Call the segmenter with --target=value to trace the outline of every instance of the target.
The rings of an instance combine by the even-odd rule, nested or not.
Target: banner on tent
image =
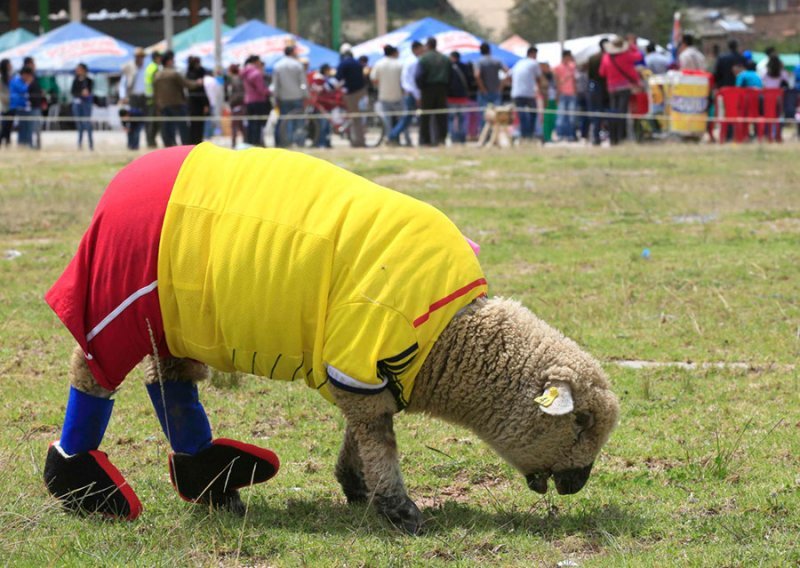
[[[303,56],[309,53],[309,48],[301,43],[297,42],[296,38],[291,34],[282,34],[258,38],[226,46],[225,51],[225,56],[228,60],[239,61],[244,61],[250,54],[256,54],[262,57],[267,57],[277,55],[283,55],[285,47],[289,45],[295,45],[295,53],[299,56]]]
[[[481,44],[477,37],[467,32],[459,30],[440,32],[434,36],[437,41],[437,50],[443,53],[449,53],[453,51],[458,51],[462,53],[478,52]]]
[[[357,45],[353,49],[353,53],[358,56],[367,56],[371,65],[383,56],[383,48],[387,43],[400,48],[401,56],[406,56],[410,51],[411,40],[416,40],[424,43],[428,38],[433,37],[437,40],[437,50],[443,53],[448,53],[454,51],[461,53],[463,62],[468,63],[475,61],[480,57],[479,52],[480,45],[484,40],[468,32],[432,18],[424,18],[400,28],[390,33]],[[506,65],[511,66],[518,61],[519,57],[490,43],[492,54]]]
[[[392,32],[365,42],[358,45],[353,48],[353,52],[356,57],[363,55],[368,55],[374,52],[382,52],[385,45],[392,45],[394,48],[398,46],[409,38],[410,34],[404,31],[402,32]]]
[[[75,40],[61,43],[48,47],[43,48],[37,55],[42,59],[61,60],[78,59],[88,57],[124,56],[128,54],[127,50],[123,49],[115,39],[103,36],[99,37]]]

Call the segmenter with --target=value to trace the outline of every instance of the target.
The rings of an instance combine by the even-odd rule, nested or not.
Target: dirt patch
[[[562,552],[571,556],[587,556],[596,554],[602,551],[602,547],[596,542],[576,535],[572,535],[563,539],[555,541],[553,544]]]
[[[681,465],[678,461],[665,458],[649,456],[642,462],[650,472],[662,472],[670,470]]]
[[[287,430],[293,427],[293,423],[289,420],[281,416],[273,415],[266,419],[260,421],[255,424],[251,430],[251,435],[256,438],[261,439],[268,439],[275,435],[276,433]]]

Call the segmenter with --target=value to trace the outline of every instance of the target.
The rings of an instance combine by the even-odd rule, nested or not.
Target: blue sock
[[[152,402],[163,430],[175,452],[193,455],[211,445],[212,438],[210,425],[205,411],[199,400],[197,385],[189,381],[168,381],[163,383],[163,400],[162,396],[162,383],[152,383],[147,385],[147,390]]]
[[[97,397],[81,392],[71,385],[60,442],[61,448],[69,455],[87,452],[98,448],[102,440],[113,410],[114,400]]]

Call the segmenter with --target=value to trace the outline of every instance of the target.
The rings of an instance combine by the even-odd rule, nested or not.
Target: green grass
[[[282,457],[283,471],[270,483],[243,493],[250,506],[244,520],[191,506],[179,500],[168,482],[164,441],[137,373],[124,384],[103,446],[138,492],[146,511],[131,524],[74,517],[61,512],[44,490],[41,470],[47,444],[58,436],[67,392],[66,360],[73,341],[40,298],[70,258],[106,183],[129,158],[124,155],[14,154],[0,162],[0,436],[0,560],[11,565],[348,565],[484,565],[554,566],[565,559],[587,566],[790,566],[800,564],[800,369],[794,369],[800,350],[800,198],[797,147],[782,147],[631,146],[615,151],[548,151],[338,152],[324,156],[379,182],[437,205],[483,248],[481,257],[493,294],[516,297],[602,360],[622,401],[621,423],[604,451],[586,488],[575,496],[538,495],[526,489],[523,479],[468,432],[415,416],[399,416],[396,423],[406,483],[427,519],[427,533],[417,539],[396,533],[366,507],[347,507],[332,474],[343,424],[335,409],[305,387],[246,377],[203,385],[202,396],[217,434],[270,446]],[[744,362],[751,367],[623,369],[614,360]],[[8,248],[22,252],[18,259],[1,260]]]

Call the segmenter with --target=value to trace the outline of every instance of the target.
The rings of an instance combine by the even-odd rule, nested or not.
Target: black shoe
[[[276,474],[280,466],[279,459],[272,451],[230,439],[219,438],[212,441],[212,445],[194,455],[179,453],[171,454],[169,460],[170,479],[182,499],[190,502],[207,504],[228,508],[237,513],[241,503],[238,497],[238,489],[269,480]]]
[[[109,460],[105,453],[95,450],[67,457],[56,441],[49,446],[44,472],[44,479],[47,487],[51,494],[62,502],[67,510],[83,513],[100,513],[109,517],[122,520],[133,520],[141,513],[142,507],[138,497],[119,471]]]

